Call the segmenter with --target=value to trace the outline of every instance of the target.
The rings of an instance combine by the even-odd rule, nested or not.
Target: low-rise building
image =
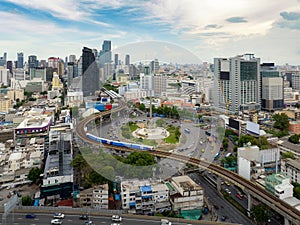
[[[281,163],[281,171],[285,176],[290,178],[292,182],[296,182],[300,184],[300,160],[298,159],[296,160],[288,158],[287,159],[283,159]]]
[[[166,184],[158,182],[153,182],[137,180],[127,180],[121,182],[121,194],[122,208],[127,209],[132,213],[143,214],[147,214],[151,212],[159,212],[170,209],[171,207],[169,200],[169,190]]]
[[[265,178],[265,188],[270,192],[280,199],[283,199],[294,196],[293,195],[293,186],[290,182],[290,178],[287,177],[282,174],[273,174],[271,175],[270,175]]]
[[[201,186],[195,183],[190,177],[186,176],[180,176],[176,177],[172,177],[171,180],[171,185],[176,189],[177,193],[169,197],[172,205],[172,208],[174,211],[187,210],[202,209],[203,205],[204,192]]]

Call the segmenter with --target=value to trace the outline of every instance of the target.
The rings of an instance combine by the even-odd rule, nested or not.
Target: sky
[[[212,63],[214,57],[231,57],[251,52],[263,62],[273,62],[279,65],[287,64],[294,65],[300,65],[300,0],[279,0],[275,1],[263,0],[126,0],[0,0],[0,24],[1,28],[0,39],[0,56],[7,51],[8,59],[16,60],[18,52],[24,52],[26,61],[29,55],[37,55],[39,59],[46,59],[51,56],[63,58],[71,54],[81,55],[81,51],[84,46],[100,50],[103,40],[111,40],[114,53],[128,51],[135,61],[155,57],[169,56],[163,61],[188,63],[189,57],[180,57],[188,52],[192,56],[191,63],[195,61]],[[150,54],[151,49],[155,54]],[[138,58],[134,58],[135,52]],[[161,48],[166,50],[160,52]],[[134,49],[134,45],[139,47]]]

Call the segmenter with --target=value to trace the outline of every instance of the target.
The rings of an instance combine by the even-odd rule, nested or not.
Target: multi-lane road
[[[53,219],[53,214],[42,214],[36,213],[36,218],[30,219],[25,219],[25,214],[19,213],[15,213],[9,215],[6,220],[1,220],[0,225],[39,225],[50,224],[51,219]],[[159,218],[153,217],[149,217],[144,219],[142,218],[138,218],[132,216],[128,217],[124,217],[120,225],[161,225]],[[79,219],[79,215],[71,215],[67,214],[63,220],[62,225],[84,225],[85,221]],[[89,218],[97,225],[109,225],[113,223],[110,216],[93,216],[93,215]],[[216,224],[211,222],[199,221],[188,221],[184,222],[174,219],[170,219],[174,225],[197,225],[195,224],[209,225]]]

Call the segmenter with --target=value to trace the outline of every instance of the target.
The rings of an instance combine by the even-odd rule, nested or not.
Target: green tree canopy
[[[259,225],[260,224],[265,224],[265,222],[267,222],[269,218],[268,210],[266,206],[262,204],[258,204],[260,205],[253,206],[252,209],[252,213]]]
[[[33,202],[32,198],[28,195],[24,196],[23,196],[21,200],[22,206],[32,206]]]
[[[142,103],[139,105],[139,109],[142,111],[144,111],[146,108],[144,103]]]
[[[291,159],[295,159],[294,153],[289,151],[290,152],[283,152],[282,155],[282,159],[291,158]]]
[[[128,155],[124,161],[124,163],[137,166],[143,166],[154,165],[156,163],[153,156],[147,152],[143,151],[139,151],[141,152],[133,152],[129,155]]]
[[[275,127],[273,128],[276,128],[280,130],[287,130],[287,129],[289,125],[289,120],[288,116],[284,113],[280,113],[282,114],[274,114],[273,117],[272,117],[275,122],[273,126]]]
[[[28,179],[35,183],[37,183],[39,181],[40,175],[41,174],[43,173],[43,170],[39,168],[35,167],[33,168],[31,168],[28,175]]]
[[[295,134],[291,136],[290,136],[288,140],[290,142],[295,144],[299,144],[299,141],[300,135]]]

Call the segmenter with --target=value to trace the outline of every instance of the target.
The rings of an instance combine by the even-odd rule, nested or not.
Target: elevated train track
[[[300,225],[300,212],[295,208],[283,201],[278,198],[267,191],[259,185],[249,180],[218,165],[199,159],[176,153],[164,152],[166,151],[153,150],[155,151],[149,151],[150,154],[160,157],[172,159],[197,166],[208,170],[220,176],[229,180],[240,187],[247,190],[250,194],[250,195],[255,197],[292,222],[291,224]],[[116,108],[109,111],[102,112],[88,117],[79,122],[76,127],[76,132],[79,138],[86,142],[96,145],[100,145],[100,143],[96,141],[92,140],[87,137],[84,129],[87,125],[90,122],[97,118],[125,109],[125,102],[121,102],[120,106]],[[137,151],[129,148],[106,145],[101,144],[101,146],[113,149],[124,151]]]

